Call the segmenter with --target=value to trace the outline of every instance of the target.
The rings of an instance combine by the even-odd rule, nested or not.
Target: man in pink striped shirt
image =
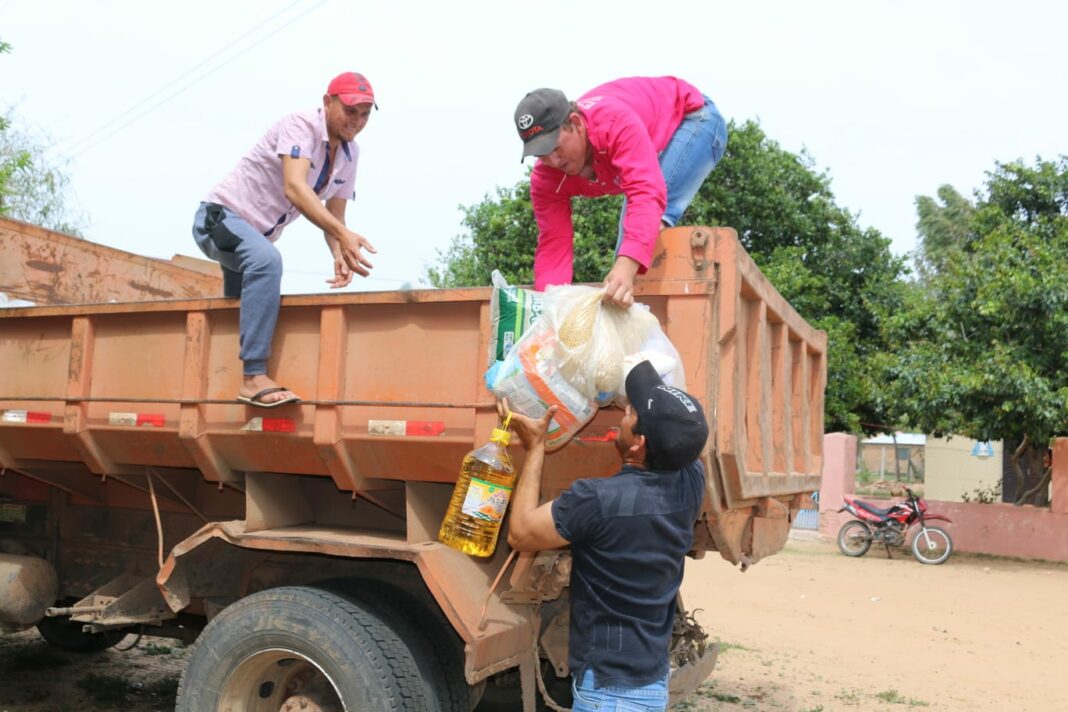
[[[571,103],[560,90],[541,88],[527,94],[515,110],[515,125],[524,144],[523,158],[533,155],[539,158],[531,175],[531,199],[539,233],[534,265],[536,290],[573,281],[573,230],[570,198],[621,194],[625,196],[614,265],[604,280],[605,300],[624,306],[632,305],[634,276],[648,269],[660,228],[675,225],[725,151],[727,140],[727,124],[711,99],[683,80],[667,76],[625,78],[599,85]]]
[[[223,180],[213,187],[199,207],[194,218],[193,235],[202,252],[221,264],[224,280],[224,296],[240,298],[239,335],[244,377],[236,400],[253,407],[272,408],[300,401],[297,395],[268,376],[268,362],[280,304],[282,259],[274,243],[287,225],[302,215],[322,230],[333,260],[333,277],[325,281],[334,289],[348,286],[354,275],[367,276],[373,266],[364,253],[376,251],[368,240],[345,225],[346,204],[353,199],[359,148],[354,139],[365,127],[375,104],[373,89],[364,75],[348,71],[332,79],[317,109],[289,114],[274,124]]]

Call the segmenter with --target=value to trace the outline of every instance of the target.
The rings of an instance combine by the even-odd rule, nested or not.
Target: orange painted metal
[[[18,221],[0,218],[0,291],[10,299],[24,300],[37,304],[56,304],[130,302],[163,299],[183,299],[221,295],[222,291],[219,267],[205,260],[177,256],[170,262],[149,258],[107,247],[68,235]]]
[[[316,553],[341,558],[389,558],[412,562],[417,565],[424,581],[467,648],[466,662],[468,679],[473,683],[497,671],[515,666],[522,655],[529,652],[531,631],[530,621],[521,608],[505,604],[496,598],[490,600],[483,627],[478,625],[486,591],[503,558],[497,555],[491,562],[480,561],[433,542],[408,543],[400,536],[307,526],[293,526],[267,531],[249,532],[243,521],[209,523],[175,547],[155,580],[172,610],[180,610],[190,602],[185,595],[188,576],[199,552],[209,550],[204,545],[216,540],[251,550],[270,552],[307,552],[311,542]]]
[[[0,310],[0,411],[24,410],[50,414],[49,423],[0,422],[0,465],[17,468],[21,461],[76,460],[98,475],[122,472],[130,466],[196,468],[212,483],[233,482],[238,471],[276,472],[330,477],[340,491],[369,494],[368,480],[454,483],[460,459],[497,424],[492,397],[483,384],[489,288],[294,296],[284,297],[269,371],[306,400],[299,405],[264,412],[234,402],[241,378],[237,332],[238,303],[234,300],[208,299]],[[826,362],[826,336],[807,325],[764,278],[729,229],[677,228],[663,232],[652,270],[636,284],[637,300],[648,304],[683,357],[688,389],[709,406],[715,427],[705,455],[710,475],[706,505],[713,544],[732,562],[746,552],[744,527],[730,525],[728,512],[753,508],[762,497],[788,498],[818,489],[822,455],[822,417]],[[576,440],[546,460],[547,497],[580,477],[612,475],[619,464],[612,443],[602,436],[620,420],[618,410],[605,408]],[[430,435],[413,435],[375,426],[383,421],[435,423]],[[142,426],[123,424],[115,414],[152,414]]]

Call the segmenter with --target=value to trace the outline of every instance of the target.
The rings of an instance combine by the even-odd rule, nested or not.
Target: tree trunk
[[[1011,457],[1011,461],[1014,472],[1016,476],[1017,492],[1023,491],[1026,486],[1026,479],[1020,465],[1020,458],[1026,450],[1029,444],[1029,436],[1025,435],[1018,447],[1014,451]],[[1019,506],[1023,504],[1023,499],[1021,495],[1018,495],[1014,505]]]
[[[1045,469],[1044,473],[1038,484],[1023,494],[1016,503],[1017,505],[1026,504],[1032,497],[1036,498],[1033,504],[1037,506],[1048,506],[1048,502],[1044,502],[1046,492],[1051,479],[1052,467]]]
[[[1018,498],[1016,504],[1032,504],[1036,506],[1048,506],[1048,487],[1052,472],[1052,461],[1048,467],[1043,467],[1037,484],[1023,492]],[[1032,463],[1043,462],[1044,447],[1035,446],[1030,449],[1028,475],[1030,472]]]

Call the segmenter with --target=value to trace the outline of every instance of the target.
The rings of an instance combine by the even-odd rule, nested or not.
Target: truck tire
[[[471,712],[477,700],[464,675],[464,645],[443,615],[436,615],[412,594],[396,586],[375,579],[349,579],[320,585],[330,590],[334,590],[371,611],[390,627],[409,648],[418,667],[430,708],[436,712]]]
[[[283,587],[257,592],[232,604],[214,618],[199,637],[179,686],[176,709],[180,712],[210,712],[237,708],[249,712],[276,712],[318,705],[320,709],[341,712],[371,710],[430,712],[416,665],[408,648],[382,620],[364,608],[338,594],[311,587]]]
[[[39,633],[49,645],[68,651],[80,653],[91,653],[101,651],[114,646],[124,639],[128,633],[124,630],[111,630],[98,633],[87,633],[82,630],[83,624],[71,621],[67,616],[60,618],[44,618],[36,626]]]

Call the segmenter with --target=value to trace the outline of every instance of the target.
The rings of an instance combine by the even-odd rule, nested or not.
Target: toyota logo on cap
[[[532,125],[534,120],[532,114],[525,114],[518,118],[517,122],[518,128],[522,130],[528,128]]]

